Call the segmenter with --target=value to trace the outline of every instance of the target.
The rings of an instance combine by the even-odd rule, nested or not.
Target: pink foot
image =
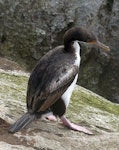
[[[65,116],[62,116],[61,119],[62,123],[66,126],[73,130],[74,130],[88,134],[92,135],[93,133],[85,128],[85,127],[80,126],[70,122]]]
[[[57,118],[53,115],[49,115],[45,118],[51,121],[57,121]]]

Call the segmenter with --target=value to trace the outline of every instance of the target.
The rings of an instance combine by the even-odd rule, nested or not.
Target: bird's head
[[[96,37],[93,33],[85,28],[81,27],[73,27],[71,28],[67,31],[65,32],[64,36],[63,40],[64,38],[64,45],[67,50],[69,43],[76,40],[88,43],[88,44],[95,45],[102,49],[106,51],[110,51],[110,48],[107,46],[101,43]]]

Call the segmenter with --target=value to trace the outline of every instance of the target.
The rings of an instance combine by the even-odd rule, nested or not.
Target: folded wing
[[[46,58],[42,59],[35,68],[30,77],[28,85],[27,96],[27,105],[28,109],[32,109],[34,113],[35,112],[42,112],[49,108],[52,105],[58,100],[67,89],[73,81],[75,77],[78,72],[78,67],[74,65],[74,59],[71,55],[71,59],[69,56],[63,57],[61,57],[65,55],[61,53],[58,53],[60,54],[52,57],[52,55],[50,56],[51,58],[47,60]],[[62,67],[62,63],[63,59],[65,59],[65,63],[64,62]],[[66,60],[68,59],[70,58],[70,62]],[[57,57],[58,55],[58,59]],[[46,63],[43,63],[44,62]]]

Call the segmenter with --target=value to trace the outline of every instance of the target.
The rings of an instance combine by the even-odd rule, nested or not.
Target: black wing
[[[45,55],[37,65],[33,71],[30,77],[28,84],[27,99],[27,103],[28,109],[32,109],[35,112],[39,112],[44,111],[47,109],[57,101],[62,95],[73,81],[75,77],[78,72],[78,67],[74,65],[75,57],[70,54],[64,54],[61,48],[58,52],[54,51],[50,54],[52,55]]]

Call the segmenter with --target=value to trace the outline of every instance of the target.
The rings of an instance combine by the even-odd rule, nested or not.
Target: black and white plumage
[[[93,33],[83,28],[79,27],[73,27],[66,32],[64,36],[64,45],[60,46],[57,47],[50,51],[45,55],[43,56],[34,69],[31,74],[28,82],[27,95],[26,99],[27,103],[27,113],[25,114],[10,127],[9,132],[13,133],[18,131],[26,126],[30,123],[36,118],[41,116],[49,111],[53,112],[54,115],[60,117],[62,122],[71,129],[81,131],[88,134],[92,134],[91,132],[84,128],[71,123],[66,119],[64,115],[69,104],[71,95],[77,81],[79,68],[80,64],[80,47],[78,41],[88,42],[89,43],[96,44],[101,47],[107,50],[109,50],[109,48],[99,42],[93,34]]]

